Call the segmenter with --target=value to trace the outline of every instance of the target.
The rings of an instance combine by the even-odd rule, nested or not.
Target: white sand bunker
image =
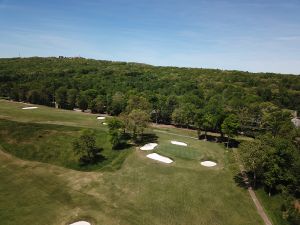
[[[109,125],[107,123],[104,122],[101,124],[105,125]]]
[[[210,161],[205,161],[201,162],[201,165],[207,167],[213,167],[217,165],[217,163]]]
[[[84,221],[80,221],[76,222],[69,225],[92,225],[88,222]]]
[[[39,107],[23,107],[22,109],[26,110],[31,109],[37,109]]]
[[[98,116],[97,119],[100,120],[104,120],[106,118],[102,116]]]
[[[152,150],[159,144],[155,143],[149,143],[147,144],[146,144],[140,148],[140,150],[149,151],[147,150]]]
[[[173,160],[171,160],[171,159],[160,155],[156,153],[151,153],[153,154],[148,154],[147,157],[154,160],[169,164],[173,162]]]
[[[182,146],[187,146],[187,144],[183,142],[173,141],[171,141],[172,144]]]

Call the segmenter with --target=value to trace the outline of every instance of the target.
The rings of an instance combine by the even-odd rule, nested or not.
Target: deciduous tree
[[[230,114],[224,121],[222,125],[222,132],[226,134],[228,138],[227,144],[227,148],[228,148],[230,140],[230,138],[234,137],[237,133],[239,128],[239,123],[238,119],[234,114]]]

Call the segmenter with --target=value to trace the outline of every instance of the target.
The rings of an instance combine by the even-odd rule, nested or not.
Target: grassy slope
[[[101,124],[101,122],[96,120],[96,115],[86,113],[82,113],[68,110],[56,110],[56,109],[40,105],[38,109],[30,110],[22,110],[22,107],[27,107],[31,104],[26,104],[15,102],[11,102],[4,100],[0,100],[0,118],[24,122],[34,122],[38,123],[40,122],[50,124],[54,124],[70,126],[83,127],[102,129],[104,130],[107,128]]]
[[[131,225],[152,224],[177,225],[188,224],[192,225],[211,224],[245,225],[250,224],[256,225],[262,223],[246,191],[238,187],[233,180],[233,175],[236,170],[230,152],[225,152],[221,145],[158,133],[158,139],[159,147],[155,150],[173,158],[176,162],[171,165],[163,165],[144,157],[147,153],[136,150],[128,156],[121,169],[113,172],[80,172],[42,163],[25,161],[0,153],[0,177],[1,181],[0,190],[0,219],[2,225],[27,224],[37,224],[62,225],[74,220],[87,217],[96,224],[126,224]],[[106,128],[97,126],[95,116],[46,108],[25,111],[20,109],[21,104],[0,101],[0,115],[4,118],[29,122],[47,122],[65,124],[65,118],[69,125],[84,127],[91,125],[100,131]],[[199,159],[213,159],[220,165],[212,169],[199,166]],[[175,140],[187,142],[190,147],[186,148],[172,145],[168,142]],[[64,127],[60,129],[74,129],[77,133],[78,127]],[[39,145],[37,141],[31,140],[34,144]],[[46,125],[48,129],[53,126]]]
[[[113,151],[109,142],[109,138],[106,132],[99,129],[94,129],[96,137],[97,146],[104,148],[101,153],[106,159],[95,165],[87,167],[79,167],[78,164],[79,157],[74,153],[72,143],[75,139],[79,137],[83,128],[48,124],[42,124],[18,122],[0,119],[0,143],[7,153],[8,152],[22,159],[33,160],[49,163],[79,170],[94,170],[96,169],[112,167],[111,162],[117,162],[113,167],[120,167],[120,165],[130,150],[128,149],[121,151]]]

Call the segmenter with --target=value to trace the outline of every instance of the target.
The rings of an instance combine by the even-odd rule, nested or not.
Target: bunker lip
[[[31,109],[37,109],[38,107],[33,106],[31,107],[23,107],[22,109],[26,110]]]
[[[147,157],[154,160],[165,163],[169,164],[173,162],[174,161],[170,159],[170,158],[162,156],[156,153],[150,153],[152,154],[148,154]]]
[[[172,144],[182,146],[187,146],[187,144],[183,142],[176,141],[172,140],[171,143]]]
[[[147,151],[152,150],[159,144],[155,143],[150,143],[146,144],[140,148],[140,150]]]
[[[203,161],[200,163],[202,166],[209,167],[213,167],[217,165],[217,163],[212,161]]]
[[[68,225],[91,225],[89,222],[85,221],[79,221],[75,222]]]

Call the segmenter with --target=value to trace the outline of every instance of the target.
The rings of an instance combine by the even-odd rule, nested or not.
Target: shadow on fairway
[[[206,140],[210,142],[217,142],[215,143],[219,142],[218,143],[224,142],[227,140],[223,137],[210,135],[207,134],[206,136]],[[199,140],[205,140],[205,136],[206,135],[202,134],[199,136]]]
[[[242,173],[239,173],[234,176],[234,180],[237,185],[238,186],[242,188],[247,189],[248,187],[248,185],[246,184],[243,176]]]
[[[145,134],[144,134],[139,138],[140,139],[136,141],[136,144],[140,145],[144,145],[144,144],[157,142],[158,138],[159,137],[155,134],[149,133]]]
[[[228,141],[227,137],[218,136],[208,135],[207,133],[206,137],[206,141],[217,143],[224,143],[224,146],[227,147],[227,141]],[[234,139],[231,139],[228,147],[231,148],[237,148],[239,146],[240,142]],[[205,136],[206,135],[202,134],[199,136],[199,140],[205,140]]]
[[[103,148],[97,148],[97,153],[92,157],[87,157],[89,156],[85,155],[81,157],[80,156],[79,163],[81,167],[92,165],[95,165],[104,161],[108,159],[100,153],[103,151]]]

